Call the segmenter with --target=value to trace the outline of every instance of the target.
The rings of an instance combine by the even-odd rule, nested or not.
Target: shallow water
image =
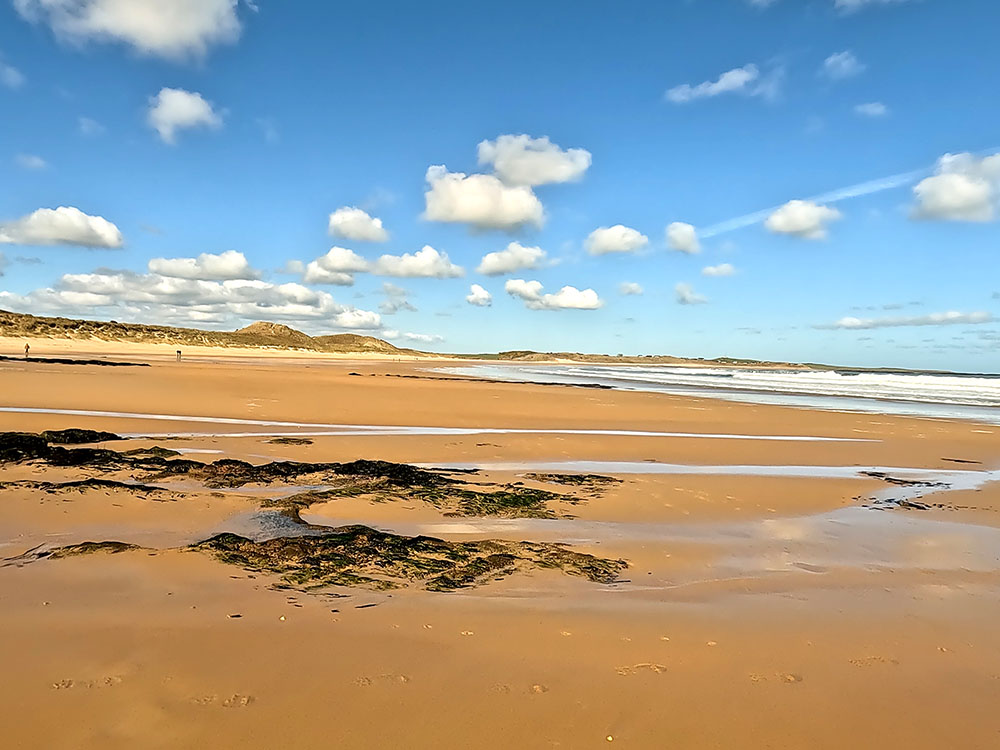
[[[272,437],[359,436],[521,434],[554,434],[608,436],[718,439],[793,442],[848,442],[852,443],[881,442],[873,439],[814,436],[760,435],[717,433],[666,432],[658,431],[539,428],[459,427],[396,425],[355,425],[242,419],[218,417],[171,415],[142,413],[44,408],[38,407],[0,407],[0,413],[20,413],[99,417],[114,419],[147,420],[230,425],[250,425],[298,428],[294,431],[240,432],[210,432],[122,433],[122,437],[192,437]]]

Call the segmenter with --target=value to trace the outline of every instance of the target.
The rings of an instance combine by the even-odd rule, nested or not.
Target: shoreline
[[[424,378],[427,361],[219,357],[133,368],[0,363],[4,384],[0,433],[85,428],[124,434],[70,460],[5,462],[0,492],[0,655],[9,676],[0,686],[0,714],[13,747],[95,750],[151,745],[271,747],[551,747],[631,746],[792,748],[989,746],[1000,727],[989,709],[1000,695],[1000,642],[992,625],[1000,615],[1000,480],[1000,429],[961,421],[823,411],[614,389],[563,388],[466,378]],[[326,567],[289,568],[302,546],[339,535],[372,534],[385,542],[333,584],[312,589],[309,576],[329,575]],[[501,551],[455,590],[427,590],[422,566]],[[411,569],[384,550],[427,544],[436,552]],[[479,466],[479,470],[419,474],[421,465]],[[244,544],[239,554],[215,556],[204,544]],[[948,722],[940,722],[941,684],[948,684]],[[677,473],[630,473],[621,469],[669,466]],[[194,434],[169,436],[163,429],[195,425]],[[89,542],[91,553],[50,554]],[[282,553],[248,559],[269,542]],[[885,475],[862,473],[877,467],[910,468]],[[323,565],[346,565],[339,551]],[[331,704],[343,718],[324,721]]]

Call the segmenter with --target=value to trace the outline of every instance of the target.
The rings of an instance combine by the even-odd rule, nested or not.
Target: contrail
[[[893,189],[913,183],[935,171],[936,165],[883,178],[867,181],[804,199],[816,203],[832,203]],[[762,222],[781,206],[773,207],[723,221],[707,227],[698,229],[698,236],[705,238],[712,237]],[[1000,152],[1000,146],[973,152],[973,156],[980,157]]]
[[[876,193],[911,184],[934,171],[929,167],[864,182],[827,192],[804,199],[812,202],[827,204]],[[762,222],[781,206],[772,207],[717,223],[698,231],[699,236],[706,238],[726,233]]]

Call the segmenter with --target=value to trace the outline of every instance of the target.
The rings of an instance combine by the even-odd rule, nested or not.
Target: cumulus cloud
[[[882,102],[871,102],[855,105],[854,112],[861,116],[873,118],[880,118],[889,115],[889,108]]]
[[[707,298],[701,295],[696,293],[690,285],[681,281],[675,287],[675,296],[678,303],[684,305],[694,305],[707,303]]]
[[[371,330],[380,328],[382,324],[381,316],[376,312],[352,308],[334,313],[331,318],[333,325],[339,328],[358,330]]]
[[[49,166],[45,159],[39,156],[31,154],[17,154],[15,157],[15,162],[20,168],[31,170],[44,170]]]
[[[484,288],[478,284],[472,284],[470,287],[470,293],[465,298],[468,304],[480,307],[487,307],[492,305],[492,295]]]
[[[564,150],[545,137],[535,139],[527,135],[501,135],[495,141],[485,140],[478,145],[478,160],[480,165],[492,165],[495,173],[505,184],[531,186],[580,180],[592,163],[591,153],[585,149],[575,148]]]
[[[725,277],[734,275],[736,271],[735,267],[727,262],[713,266],[707,266],[702,269],[702,275],[710,277]]]
[[[546,260],[546,252],[539,247],[528,247],[514,241],[509,243],[504,250],[487,253],[482,259],[476,270],[479,273],[492,276],[499,275],[525,269],[536,269]]]
[[[426,207],[424,217],[432,221],[458,223],[466,223],[478,229],[497,229],[510,231],[529,226],[540,227],[544,222],[544,208],[530,186],[520,185],[508,185],[496,176],[481,174],[450,173],[445,166],[432,166],[427,170],[426,177],[429,188],[425,193]]]
[[[641,295],[645,292],[643,288],[640,284],[633,282],[622,282],[619,286],[619,293],[624,296],[636,296]]]
[[[995,219],[1000,198],[1000,153],[981,158],[969,153],[945,154],[939,159],[934,175],[919,182],[913,189],[916,200],[913,212],[914,218],[961,221],[991,221]]]
[[[422,249],[413,254],[407,253],[399,256],[389,255],[383,255],[374,263],[373,272],[379,275],[397,277],[454,278],[463,276],[465,272],[463,268],[451,262],[447,254],[438,250],[426,244]]]
[[[860,62],[850,49],[830,55],[825,59],[821,69],[821,73],[828,78],[832,80],[841,80],[858,75],[866,69],[866,65]]]
[[[204,99],[200,93],[164,87],[156,96],[150,98],[150,106],[147,116],[147,121],[165,143],[174,144],[178,130],[202,127],[217,129],[222,128],[222,116],[214,110],[213,105]]]
[[[818,204],[811,201],[792,200],[782,206],[769,215],[765,222],[765,227],[773,233],[786,234],[806,239],[817,240],[827,238],[827,223],[840,219],[842,215],[837,209]]]
[[[26,20],[48,24],[60,39],[79,44],[89,41],[124,43],[143,54],[167,58],[202,57],[213,44],[235,42],[242,29],[236,12],[237,0],[14,0],[14,7]]]
[[[202,253],[196,258],[153,258],[148,263],[148,270],[165,277],[198,280],[248,280],[258,278],[260,274],[252,268],[244,254],[233,249],[219,254]]]
[[[354,283],[354,273],[369,271],[371,267],[370,263],[362,257],[350,249],[335,246],[322,256],[310,262],[302,269],[303,279],[306,283],[327,284],[349,286]]]
[[[408,294],[407,290],[389,282],[384,282],[381,290],[385,298],[379,305],[380,312],[384,314],[394,314],[402,310],[416,312],[417,308],[408,300]]]
[[[648,237],[632,228],[620,224],[609,227],[601,227],[591,232],[585,241],[585,249],[592,255],[601,255],[609,253],[624,253],[633,252],[640,249],[648,244]]]
[[[277,284],[255,279],[214,281],[163,276],[159,274],[101,270],[87,274],[64,274],[52,288],[36,290],[24,296],[0,291],[0,307],[37,313],[41,311],[62,314],[86,314],[159,323],[209,323],[234,326],[257,320],[280,320],[306,324],[319,329],[379,329],[383,323],[378,313],[338,304],[330,294],[295,283]]]
[[[949,311],[921,316],[870,318],[845,317],[832,324],[816,326],[818,328],[834,329],[863,330],[894,327],[931,326],[966,324],[979,324],[990,323],[995,320],[992,314],[988,312],[979,312],[965,313],[954,311]]]
[[[555,294],[543,293],[543,285],[537,281],[528,281],[520,279],[507,280],[505,287],[505,291],[512,296],[521,299],[527,308],[537,310],[575,309],[584,310],[595,310],[603,306],[603,302],[593,289],[580,290],[572,286],[564,286]]]
[[[683,222],[673,222],[666,229],[666,237],[668,245],[671,249],[688,254],[696,254],[700,252],[700,244],[697,231],[693,225]]]
[[[341,207],[329,215],[329,233],[333,236],[341,237],[358,241],[381,242],[388,240],[389,234],[383,226],[382,220],[371,216],[363,210],[355,207]]]
[[[73,245],[87,247],[117,248],[122,246],[123,240],[121,233],[116,225],[100,216],[90,216],[76,208],[60,206],[55,209],[39,209],[25,217],[9,222],[0,222],[0,244],[39,245]]]
[[[683,104],[701,99],[710,98],[729,93],[736,93],[747,96],[771,99],[776,97],[784,72],[782,68],[776,68],[767,76],[762,76],[759,67],[751,63],[722,73],[716,80],[708,80],[695,85],[686,83],[673,87],[666,92],[666,99],[675,104]]]

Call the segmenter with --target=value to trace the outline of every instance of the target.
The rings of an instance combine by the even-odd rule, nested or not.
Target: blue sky
[[[985,0],[698,0],[666,2],[355,3],[200,0],[0,0],[0,308],[34,313],[229,328],[268,318],[315,334],[351,330],[441,351],[491,351],[510,348],[745,357],[986,371],[1000,371],[1000,262],[1000,99],[996,98],[1000,4]]]

